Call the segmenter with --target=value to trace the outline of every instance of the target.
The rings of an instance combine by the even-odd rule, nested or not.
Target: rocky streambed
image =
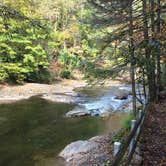
[[[70,117],[87,116],[87,115],[94,116],[99,116],[103,117],[108,116],[115,112],[119,111],[124,112],[130,112],[131,109],[130,104],[132,99],[130,87],[126,86],[113,86],[111,87],[105,87],[107,88],[101,87],[96,87],[89,89],[89,88],[81,88],[78,90],[77,88],[77,92],[83,97],[80,97],[80,102],[79,100],[77,101],[78,103],[76,107],[72,110],[66,114],[66,117]],[[88,89],[88,93],[91,92],[90,96],[89,94],[88,96],[86,92],[87,90]],[[98,94],[96,94],[96,91],[98,91]]]

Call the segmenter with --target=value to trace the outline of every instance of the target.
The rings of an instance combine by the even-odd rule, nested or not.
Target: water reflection
[[[63,165],[63,161],[57,160],[57,154],[68,144],[74,141],[82,139],[87,139],[96,135],[105,133],[120,128],[120,122],[123,116],[113,116],[108,119],[104,119],[99,117],[68,118],[64,118],[65,113],[73,109],[75,105],[71,104],[58,103],[54,103],[35,97],[25,100],[16,103],[5,105],[0,105],[0,159],[0,165],[5,166],[52,166],[59,162],[59,166]]]

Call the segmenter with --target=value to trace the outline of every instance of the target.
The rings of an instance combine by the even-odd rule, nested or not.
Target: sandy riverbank
[[[7,85],[0,85],[0,103],[9,103],[24,99],[27,99],[33,96],[42,94],[46,94],[50,95],[56,93],[74,93],[73,90],[73,89],[78,87],[82,87],[86,85],[86,83],[85,81],[69,80],[64,80],[55,84],[48,85],[48,84],[29,83],[27,83],[23,85],[17,85],[13,86]]]

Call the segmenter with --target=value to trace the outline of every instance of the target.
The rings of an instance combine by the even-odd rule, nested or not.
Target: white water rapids
[[[131,87],[129,86],[119,86],[115,87],[111,87],[104,91],[105,92],[101,95],[93,97],[89,97],[88,94],[86,98],[85,96],[84,99],[80,97],[80,103],[78,99],[78,105],[72,110],[66,114],[68,118],[69,117],[72,117],[88,115],[96,116],[99,115],[106,113],[111,113],[113,112],[122,110],[122,106],[123,107],[128,104],[132,102]],[[124,97],[123,99],[117,98],[117,96]],[[96,91],[99,89],[95,89],[91,91],[93,92],[96,90]],[[100,91],[102,91],[101,88]],[[130,111],[129,109],[128,111]]]

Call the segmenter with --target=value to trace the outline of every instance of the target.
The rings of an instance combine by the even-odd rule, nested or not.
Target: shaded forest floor
[[[155,104],[147,114],[145,121],[143,130],[140,141],[141,141],[141,149],[143,157],[143,166],[166,166],[166,95],[164,98],[163,96],[159,104]]]

